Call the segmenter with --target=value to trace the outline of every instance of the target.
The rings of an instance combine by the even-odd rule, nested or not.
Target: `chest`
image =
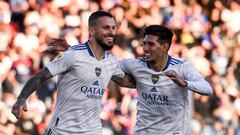
[[[101,80],[109,80],[111,77],[114,71],[116,70],[117,64],[115,61],[111,61],[110,59],[106,59],[99,61],[95,60],[91,58],[86,58],[83,60],[76,61],[76,63],[74,67],[72,69],[72,74],[77,76],[78,78],[78,79],[87,80],[85,81],[90,80],[98,79]],[[82,77],[79,78],[79,76],[80,76]]]
[[[139,96],[140,97],[141,97],[144,99],[149,99],[159,101],[170,102],[168,103],[181,102],[185,97],[187,92],[188,91],[183,88],[179,86],[175,83],[168,77],[165,74],[165,72],[155,72],[151,70],[144,68],[138,68],[140,69],[135,69],[133,73],[134,73],[134,77],[136,78],[136,83]],[[177,70],[175,70],[180,76],[181,74],[181,72]]]

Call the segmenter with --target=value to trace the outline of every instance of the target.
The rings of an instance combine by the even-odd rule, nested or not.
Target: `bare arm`
[[[46,67],[44,68],[39,72],[32,77],[24,86],[19,96],[18,95],[18,99],[24,99],[26,100],[34,91],[38,89],[41,85],[42,84],[47,80],[51,78],[52,76],[49,70]]]
[[[17,118],[22,118],[23,111],[27,111],[26,99],[37,89],[47,80],[51,78],[52,76],[49,70],[46,67],[32,77],[24,86],[20,94],[17,99],[16,103],[13,105],[12,112],[16,117]]]
[[[112,77],[111,79],[117,84],[122,87],[135,88],[136,88],[136,82],[134,78],[130,75],[128,74],[124,74],[126,75],[122,78]]]

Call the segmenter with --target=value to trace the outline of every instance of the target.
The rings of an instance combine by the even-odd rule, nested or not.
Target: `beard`
[[[107,51],[112,49],[113,47],[113,43],[112,45],[108,45],[105,43],[104,43],[102,39],[98,38],[96,38],[96,42],[103,48],[103,50]],[[115,38],[114,37],[114,39],[115,39]],[[113,42],[114,42],[114,41],[113,40]]]

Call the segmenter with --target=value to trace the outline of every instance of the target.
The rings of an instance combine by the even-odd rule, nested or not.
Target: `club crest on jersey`
[[[101,73],[101,68],[96,67],[95,70],[96,76],[99,77]]]
[[[155,75],[153,74],[151,78],[153,83],[156,84],[159,80],[159,75]]]

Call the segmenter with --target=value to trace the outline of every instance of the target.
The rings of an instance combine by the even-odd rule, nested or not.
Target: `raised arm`
[[[27,111],[27,108],[26,101],[29,96],[43,84],[44,82],[54,76],[52,76],[52,75],[46,67],[41,70],[41,71],[36,74],[30,79],[28,81],[24,86],[20,94],[17,99],[16,103],[14,104],[12,108],[12,112],[15,116],[17,119],[22,118],[23,111]]]
[[[135,88],[136,88],[136,82],[134,78],[130,75],[129,74],[125,74],[123,78],[121,78],[113,76],[111,79],[112,80],[117,84],[122,87]]]

